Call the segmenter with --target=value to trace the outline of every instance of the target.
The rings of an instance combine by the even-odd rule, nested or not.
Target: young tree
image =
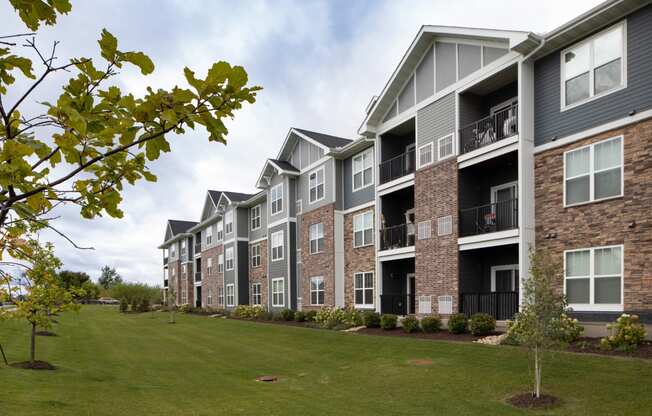
[[[168,323],[170,324],[174,324],[176,323],[175,318],[175,314],[177,306],[176,303],[176,294],[173,288],[169,286],[166,296],[166,302],[169,312],[169,319]]]
[[[106,265],[101,268],[101,274],[98,280],[99,285],[106,289],[110,289],[115,286],[123,283],[122,277],[117,273],[115,269]]]
[[[129,65],[135,66],[144,76],[154,72],[154,64],[144,52],[124,50],[113,35],[104,29],[98,42],[101,59],[77,56],[64,63],[59,61],[56,41],[47,54],[37,44],[35,33],[0,36],[0,256],[6,251],[13,255],[22,248],[14,244],[18,237],[28,237],[47,227],[67,239],[66,235],[52,226],[50,212],[59,205],[72,204],[79,206],[81,215],[89,219],[106,214],[113,217],[124,216],[119,207],[124,184],[134,185],[138,180],[156,181],[157,177],[148,170],[148,162],[158,159],[162,152],[170,152],[168,139],[200,126],[206,129],[209,141],[225,143],[228,131],[224,122],[234,116],[244,103],[253,103],[260,87],[248,85],[248,77],[244,68],[221,61],[213,64],[203,79],[186,67],[183,71],[188,87],[177,86],[167,89],[147,89],[143,97],[123,93],[118,86],[119,70]],[[19,17],[31,31],[37,31],[42,24],[55,25],[58,15],[70,13],[71,7],[69,0],[9,0]],[[28,112],[25,106],[44,83],[48,82],[55,73],[70,73],[71,77],[62,87],[60,95],[42,103],[42,111]],[[8,92],[18,77],[30,84],[24,91]],[[32,58],[42,67],[40,71],[35,70]],[[8,96],[19,97],[8,103]]]
[[[542,370],[542,355],[546,350],[558,346],[564,342],[565,335],[562,325],[567,307],[566,301],[562,293],[556,288],[556,284],[562,280],[561,269],[558,263],[554,262],[549,253],[542,251],[530,251],[530,269],[528,278],[523,281],[522,288],[523,298],[520,312],[510,328],[510,332],[514,334],[518,342],[530,349],[534,358],[534,396],[540,399]]]

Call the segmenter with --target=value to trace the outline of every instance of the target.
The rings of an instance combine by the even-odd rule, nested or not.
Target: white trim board
[[[512,244],[518,244],[519,238],[519,229],[512,229],[514,230],[509,230],[484,234],[459,238],[458,241],[459,250],[461,251],[474,249]]]
[[[511,137],[504,139],[462,155],[458,156],[457,160],[461,168],[466,167],[515,150],[518,148],[519,135],[518,134]]]
[[[350,214],[358,211],[361,210],[372,207],[375,207],[375,201],[369,201],[369,202],[352,207],[345,210],[335,210],[336,213],[340,213],[344,215]]]
[[[377,193],[380,196],[388,194],[401,189],[409,187],[414,185],[414,172],[389,182],[376,187]]]

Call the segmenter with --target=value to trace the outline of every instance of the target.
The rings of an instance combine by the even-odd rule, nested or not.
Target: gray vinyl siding
[[[248,238],[249,230],[250,226],[249,217],[249,208],[245,207],[241,207],[236,209],[236,213],[234,215],[234,219],[235,223],[233,228],[237,230],[237,237]]]
[[[456,73],[457,70],[456,65],[456,44],[450,43],[436,42],[435,45],[436,80],[436,91],[440,91],[446,87],[453,84],[457,80]]]
[[[433,47],[429,48],[416,70],[416,101],[420,102],[433,95],[434,93],[434,56]]]
[[[296,309],[297,305],[298,287],[297,271],[296,273],[297,266],[296,262],[297,258],[297,254],[296,223],[290,221],[289,226],[289,251],[290,271],[288,279],[292,282],[289,289],[290,308]]]
[[[287,223],[283,223],[269,229],[268,236],[268,252],[269,278],[283,277],[287,277],[288,246]],[[272,261],[271,252],[272,254],[272,234],[279,231],[283,231],[284,237],[284,251],[282,260]]]
[[[414,82],[414,78],[410,77],[403,89],[398,98],[398,102],[399,114],[405,111],[411,107],[415,105]]]
[[[461,79],[480,69],[482,65],[482,53],[481,46],[476,45],[458,44],[458,63],[459,67],[458,72],[458,79]]]
[[[267,197],[268,207],[267,211],[269,217],[268,224],[288,217],[288,205],[289,201],[286,177],[279,175],[274,175],[271,180],[271,183],[267,191]],[[272,215],[271,210],[271,205],[272,201],[271,196],[271,188],[283,182],[283,210],[279,213]]]
[[[343,199],[342,187],[343,175],[343,166],[344,164],[342,160],[335,160],[335,187],[334,191],[335,205],[335,210],[341,210],[344,204]]]
[[[311,164],[316,162],[324,156],[324,150],[320,147],[313,144],[295,135],[294,138],[298,140],[298,142],[293,151],[289,162],[295,167],[299,169],[303,169]]]
[[[494,61],[509,52],[508,50],[503,48],[497,48],[484,46],[483,49],[483,65],[486,65]]]
[[[346,210],[359,205],[367,203],[374,200],[375,196],[375,188],[373,184],[365,188],[353,191],[353,158],[368,149],[366,149],[353,156],[342,161],[343,168],[342,170],[343,174],[342,181],[337,183],[342,183],[343,205],[342,209]],[[375,157],[375,153],[372,146],[372,153]],[[373,166],[375,172],[375,159],[374,161]]]
[[[224,273],[224,285],[225,307],[226,305],[226,285],[233,283],[235,284],[236,282],[237,259],[237,255],[234,242],[230,242],[225,244],[224,245],[224,262],[225,266]],[[234,249],[234,270],[226,270],[226,251],[229,247]],[[237,284],[235,289],[237,292]]]
[[[249,299],[248,258],[249,260],[248,242],[244,241],[239,241],[237,244],[237,257],[236,261],[237,269],[237,278],[238,282],[236,286],[236,290],[238,294],[238,304],[249,304]]]
[[[592,128],[627,116],[633,109],[639,112],[652,108],[652,44],[652,6],[647,6],[627,16],[627,87],[621,90],[570,109],[561,113],[561,63],[559,50],[542,58],[535,63],[535,145],[541,145],[550,142],[554,136],[560,138]]]
[[[437,160],[437,140],[449,134],[454,133],[455,127],[455,94],[451,93],[418,111],[417,115],[416,140],[418,158],[418,149],[422,146],[431,142],[436,143],[433,147],[433,160]]]
[[[266,201],[260,202],[261,210],[261,227],[258,229],[253,231],[249,230],[249,241],[257,240],[266,236],[267,234],[267,206]],[[249,222],[248,220],[249,228],[251,223],[250,218],[250,214],[251,212],[249,207]]]
[[[298,183],[297,179],[293,177],[288,177],[288,212],[290,217],[292,218],[296,217],[296,211],[297,189]]]
[[[313,169],[302,174],[297,178],[299,185],[300,199],[302,199],[302,206],[304,214],[318,208],[334,202],[333,196],[334,186],[333,180],[334,176],[335,162],[333,158],[330,158],[322,164]],[[309,194],[309,176],[312,173],[324,166],[324,198],[314,203],[310,203]]]

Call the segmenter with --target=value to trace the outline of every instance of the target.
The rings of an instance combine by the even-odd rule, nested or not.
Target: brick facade
[[[375,212],[374,207],[369,207],[344,215],[344,260],[345,264],[344,289],[344,298],[346,307],[352,307],[355,305],[354,290],[355,287],[354,274],[360,272],[368,272],[373,271],[376,278],[375,267],[375,244],[354,248],[353,220],[354,216],[369,211]],[[374,239],[378,237],[374,229]],[[374,299],[376,299],[376,293],[374,293]],[[375,291],[378,285],[376,283]]]
[[[334,255],[335,251],[334,244],[334,204],[329,204],[301,215],[301,241],[300,239],[302,261],[301,288],[302,307],[304,310],[319,309],[323,305],[311,305],[310,296],[310,278],[321,276],[324,278],[324,306],[335,306],[335,260]],[[324,249],[322,253],[310,254],[310,248],[309,231],[310,225],[320,223],[324,223]]]
[[[218,256],[222,251],[222,244],[207,249],[201,252],[202,284],[202,306],[205,307],[218,308],[218,287],[221,287],[222,283],[222,274],[218,273]],[[208,296],[208,289],[211,289],[212,293],[212,303],[208,304],[207,298]],[[208,258],[212,259],[211,273],[208,272]]]
[[[652,221],[649,213],[652,201],[652,119],[639,123],[581,140],[565,146],[552,149],[535,155],[535,202],[536,246],[550,251],[554,258],[562,264],[564,250],[577,249],[620,244],[624,245],[624,311],[652,311]],[[624,163],[624,184],[623,197],[566,208],[563,205],[564,173],[563,153],[567,151],[619,135],[623,135]],[[559,287],[563,291],[563,277],[560,276]]]
[[[181,272],[181,262],[177,260],[178,261],[169,261],[168,266],[168,288],[174,291],[175,299],[175,304],[180,304],[181,294],[181,284],[180,286],[181,278],[180,280]]]
[[[194,306],[194,283],[193,262],[182,262],[180,267],[181,271],[179,275],[180,277],[180,289],[178,299],[181,300],[181,292],[184,287],[187,291],[187,304]],[[186,270],[184,274],[184,264]]]
[[[418,296],[426,295],[432,296],[432,313],[438,313],[437,297],[443,295],[451,295],[453,299],[453,312],[457,311],[458,305],[458,287],[459,273],[457,236],[458,238],[458,167],[455,157],[424,169],[418,170],[415,174],[415,228],[422,221],[431,220],[431,238],[422,240],[416,239],[415,244],[415,293],[417,297],[415,303],[417,313],[419,306]],[[453,222],[453,234],[437,237],[437,218],[451,215]],[[414,233],[418,234],[418,228]]]
[[[257,243],[249,244],[249,256],[248,260],[249,268],[249,290],[250,298],[248,303],[253,305],[252,296],[252,285],[255,283],[261,283],[261,304],[266,307],[268,304],[268,281],[267,277],[268,263],[267,238]],[[256,244],[260,244],[261,262],[259,267],[252,267],[251,262],[251,247]]]

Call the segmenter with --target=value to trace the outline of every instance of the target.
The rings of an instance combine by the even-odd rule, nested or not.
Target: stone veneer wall
[[[302,262],[301,281],[301,287],[302,309],[307,310],[314,309],[318,309],[324,306],[335,306],[335,273],[334,254],[335,250],[334,245],[334,204],[329,204],[301,215],[300,220],[301,239],[300,239]],[[324,223],[324,249],[322,253],[310,254],[309,230],[311,224],[320,223]],[[310,277],[324,276],[324,305],[311,305],[310,298]]]

